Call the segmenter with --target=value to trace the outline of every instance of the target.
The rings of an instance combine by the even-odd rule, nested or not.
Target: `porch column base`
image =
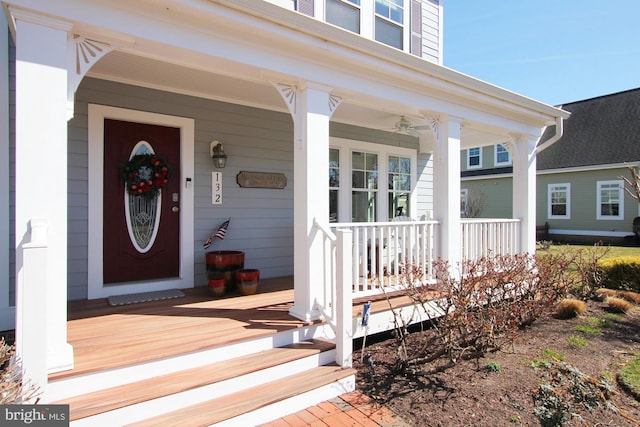
[[[74,354],[73,347],[68,343],[60,343],[54,348],[48,348],[47,353],[48,358],[47,363],[47,373],[50,374],[73,369],[74,365]]]
[[[295,317],[300,320],[307,322],[311,322],[319,320],[322,318],[322,313],[318,310],[307,310],[303,308],[300,308],[294,305],[294,306],[290,308],[289,313],[291,316]]]

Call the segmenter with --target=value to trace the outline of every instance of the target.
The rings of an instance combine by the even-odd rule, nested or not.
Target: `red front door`
[[[105,119],[104,126],[104,188],[103,204],[104,208],[103,229],[104,242],[103,247],[103,283],[108,284],[137,281],[144,281],[178,277],[180,263],[179,240],[180,218],[180,129],[178,128]],[[167,164],[169,174],[167,183],[156,197],[148,198],[128,194],[125,190],[125,186],[121,171],[122,165],[128,162],[134,154],[152,153]]]

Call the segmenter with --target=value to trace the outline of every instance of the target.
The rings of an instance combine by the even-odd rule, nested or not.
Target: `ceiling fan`
[[[403,114],[391,130],[398,133],[409,135],[416,137],[420,135],[415,131],[418,130],[428,129],[431,127],[427,125],[414,126]]]

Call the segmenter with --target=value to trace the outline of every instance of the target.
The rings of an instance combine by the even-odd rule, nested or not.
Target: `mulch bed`
[[[390,336],[369,338],[365,354],[370,354],[376,370],[373,376],[370,364],[360,362],[360,348],[357,344],[353,364],[358,369],[357,389],[377,402],[386,406],[405,421],[416,426],[525,426],[548,425],[586,426],[640,426],[640,404],[616,383],[615,377],[624,363],[636,354],[640,354],[640,316],[637,312],[603,324],[601,335],[575,331],[575,325],[589,325],[589,318],[605,319],[607,310],[603,302],[589,301],[586,313],[579,317],[566,320],[557,319],[551,314],[544,315],[530,326],[522,330],[513,345],[478,359],[461,361],[453,367],[435,374],[423,375],[418,371],[411,374],[393,372],[396,350],[395,340]],[[590,384],[603,375],[611,380],[613,391],[609,399],[587,408],[583,403],[570,399],[572,392],[553,381],[560,377],[560,366],[574,367],[585,375],[580,385]],[[544,402],[533,398],[544,383],[558,386],[554,389],[564,401],[571,403],[565,422],[543,423],[533,410]],[[564,357],[564,362],[551,360],[549,365],[538,364],[550,350]],[[580,348],[568,342],[570,335],[587,339],[586,345]],[[413,333],[412,338],[418,343],[418,335]],[[616,412],[606,405],[617,407]],[[495,371],[487,369],[488,363]]]

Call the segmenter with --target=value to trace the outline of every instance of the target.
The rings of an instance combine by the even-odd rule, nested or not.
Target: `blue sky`
[[[444,62],[445,66],[520,94],[553,105],[557,105],[640,87],[640,0],[444,0]]]

